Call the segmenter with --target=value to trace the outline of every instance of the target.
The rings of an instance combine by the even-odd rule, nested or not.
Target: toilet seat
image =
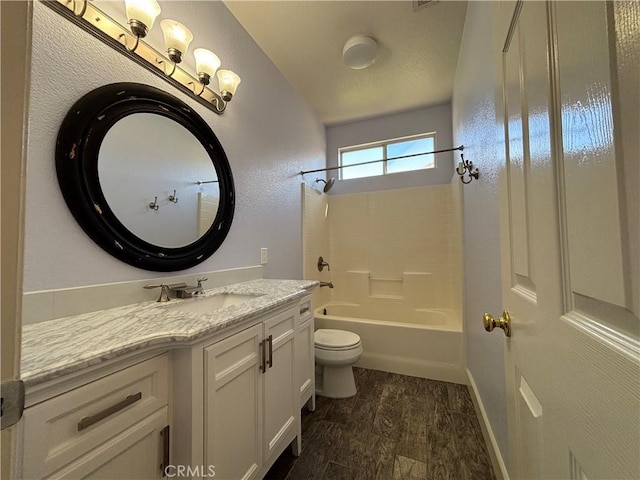
[[[360,337],[356,333],[341,330],[329,329],[320,329],[314,332],[314,340],[315,348],[323,350],[338,351],[350,350],[358,348],[361,343]]]

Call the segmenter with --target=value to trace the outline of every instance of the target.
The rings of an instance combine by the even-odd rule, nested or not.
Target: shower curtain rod
[[[413,157],[423,155],[430,154],[434,154],[458,150],[463,151],[464,149],[464,145],[460,145],[459,147],[446,149],[438,150],[433,151],[394,157],[390,157],[390,158],[371,161],[356,163],[350,165],[329,167],[325,168],[306,171],[300,171],[299,174],[304,175],[310,173],[314,173],[340,169],[345,168],[370,164],[391,160],[401,159]]]

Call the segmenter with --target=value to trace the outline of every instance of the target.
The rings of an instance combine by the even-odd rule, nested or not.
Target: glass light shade
[[[137,21],[143,24],[147,27],[147,30],[151,30],[156,18],[161,13],[161,8],[156,0],[125,0],[126,11],[127,17],[129,22],[133,21]]]
[[[238,86],[241,81],[240,77],[232,71],[226,70],[218,70],[217,74],[220,92],[226,92],[231,95],[234,95]]]
[[[163,19],[160,24],[164,34],[165,46],[167,50],[175,50],[185,55],[189,45],[193,39],[193,35],[187,27],[174,20],[166,19]]]
[[[206,49],[202,48],[198,48],[194,50],[194,54],[196,62],[196,73],[199,74],[203,73],[213,77],[221,64],[221,62],[217,55],[210,51]]]

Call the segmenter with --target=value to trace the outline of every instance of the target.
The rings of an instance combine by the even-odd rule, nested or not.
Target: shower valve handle
[[[323,271],[323,267],[324,269],[325,265],[330,272],[330,267],[328,263],[325,261],[324,260],[322,256],[321,255],[318,259],[318,264],[317,262],[318,269],[319,271]]]

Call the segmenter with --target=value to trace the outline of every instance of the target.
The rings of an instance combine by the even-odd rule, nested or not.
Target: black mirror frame
[[[235,204],[235,193],[232,172],[226,155],[219,141],[209,126],[190,106],[171,95],[154,87],[135,83],[114,83],[91,91],[75,103],[63,120],[58,135],[55,154],[57,176],[62,193],[69,209],[86,234],[109,254],[129,264],[142,269],[167,272],[187,269],[204,261],[218,249],[228,234],[233,219]],[[124,117],[136,113],[152,113],[164,116],[175,121],[189,130],[205,148],[215,168],[219,182],[220,200],[217,215],[210,229],[196,241],[183,247],[171,248],[154,245],[143,240],[128,230],[117,218],[107,203],[100,185],[98,175],[98,154],[104,137],[113,124]]]

